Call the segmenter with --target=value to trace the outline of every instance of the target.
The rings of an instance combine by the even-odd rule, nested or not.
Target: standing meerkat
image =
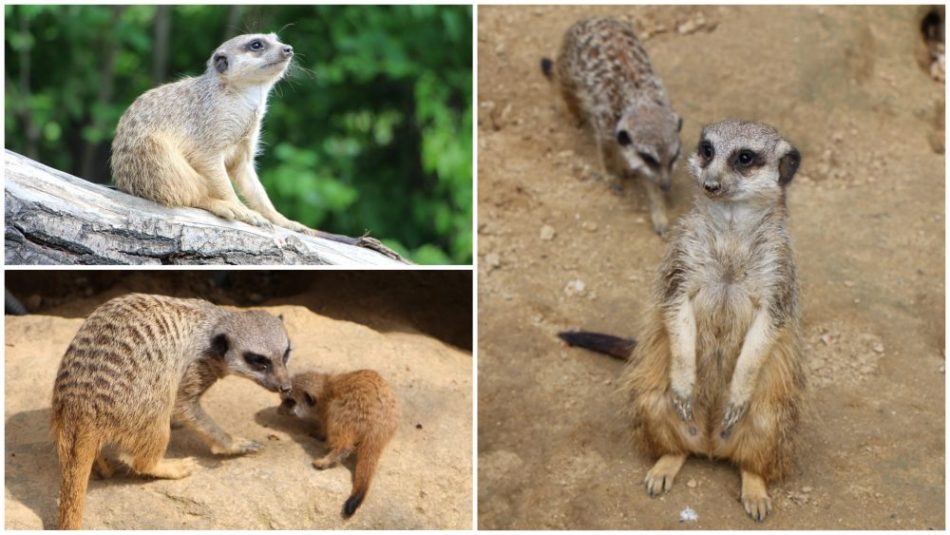
[[[359,370],[354,372],[332,375],[315,372],[297,373],[293,378],[291,391],[282,395],[283,401],[278,412],[311,420],[316,423],[318,438],[328,441],[330,450],[325,456],[313,461],[314,467],[321,470],[331,467],[356,452],[356,463],[351,494],[344,504],[343,516],[347,518],[353,515],[366,496],[376,467],[383,450],[398,428],[400,415],[398,400],[389,386],[377,372],[370,370]]]
[[[799,293],[791,243],[786,224],[787,214],[785,190],[798,169],[801,154],[769,126],[750,122],[726,121],[704,127],[696,153],[689,160],[690,171],[701,188],[692,211],[678,225],[658,274],[654,307],[648,312],[646,329],[625,370],[621,386],[630,398],[630,408],[642,450],[659,458],[644,480],[651,497],[669,490],[688,454],[732,460],[741,470],[741,501],[747,513],[759,522],[773,509],[766,485],[785,476],[791,467],[805,383],[801,352]],[[561,333],[569,343],[607,352],[623,346],[624,340],[608,337],[591,337],[589,333]]]
[[[361,244],[359,239],[313,230],[280,214],[273,206],[255,171],[254,158],[259,149],[259,136],[269,94],[275,83],[283,77],[294,55],[292,46],[280,42],[274,33],[240,35],[225,42],[214,51],[203,75],[163,85],[139,96],[120,119],[112,146],[111,164],[115,183],[120,190],[171,207],[192,207],[204,209],[222,218],[262,226],[272,224],[292,230],[353,245]],[[235,192],[235,185],[249,205],[244,205]]]
[[[291,386],[286,364],[291,348],[282,320],[264,311],[231,312],[200,299],[182,299],[135,293],[103,303],[85,320],[65,353],[54,384],[51,425],[61,465],[59,529],[80,529],[87,482],[94,464],[100,476],[109,477],[113,470],[101,449],[110,443],[118,447],[120,459],[136,473],[157,478],[178,479],[188,476],[198,465],[193,458],[171,460],[163,458],[170,436],[172,419],[196,431],[211,447],[213,454],[233,455],[253,452],[262,447],[259,443],[227,434],[200,408],[199,399],[216,380],[230,374],[249,378],[270,391],[288,392]]]
[[[680,152],[679,132],[683,121],[672,109],[663,84],[653,71],[647,54],[630,24],[609,18],[593,18],[576,23],[567,30],[556,60],[542,59],[542,70],[548,78],[555,78],[563,98],[572,116],[592,127],[600,158],[600,166],[604,175],[611,173],[621,177],[641,176],[649,199],[652,225],[657,234],[664,235],[668,228],[665,194],[670,189],[672,171]]]

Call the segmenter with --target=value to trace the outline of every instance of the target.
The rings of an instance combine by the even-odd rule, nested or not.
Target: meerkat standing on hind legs
[[[234,455],[255,452],[262,446],[257,442],[228,435],[200,408],[199,399],[218,379],[230,374],[245,377],[274,392],[290,392],[291,382],[285,366],[292,348],[281,319],[263,311],[231,312],[203,300],[132,294],[103,303],[84,321],[62,359],[53,389],[51,426],[60,461],[61,479],[58,527],[62,529],[80,529],[85,495],[93,465],[101,476],[108,477],[114,472],[101,450],[109,443],[118,447],[120,460],[129,465],[134,473],[158,478],[177,479],[188,476],[198,465],[193,458],[172,460],[163,458],[169,439],[172,420],[189,427],[209,443],[213,454]]]
[[[556,62],[546,58],[540,63],[543,73],[558,83],[561,94],[572,116],[592,127],[603,174],[624,177],[641,176],[649,199],[652,225],[657,234],[665,235],[669,225],[666,209],[665,192],[669,192],[674,164],[680,153],[679,132],[682,126],[682,119],[673,111],[661,80],[654,73],[646,52],[629,24],[611,18],[592,18],[574,24],[566,31]]]
[[[254,167],[254,159],[259,149],[260,130],[270,91],[285,73],[294,55],[292,46],[280,42],[274,33],[240,35],[225,42],[214,51],[203,75],[160,86],[141,95],[120,118],[112,147],[111,164],[115,183],[120,190],[171,207],[192,207],[204,209],[220,217],[260,226],[275,225],[295,231],[352,245],[365,245],[376,249],[375,240],[342,236],[311,229],[280,214],[274,207],[260,181]],[[235,192],[236,186],[249,206],[244,205]]]
[[[654,307],[648,311],[646,329],[633,351],[623,375],[622,388],[629,396],[629,408],[642,450],[659,459],[643,481],[651,497],[669,490],[689,453],[730,460],[741,469],[741,501],[749,516],[761,522],[772,509],[767,483],[782,478],[791,469],[805,383],[802,361],[798,287],[790,237],[787,230],[786,189],[798,169],[801,154],[769,126],[749,122],[727,121],[704,127],[696,154],[690,156],[689,169],[703,191],[697,195],[693,210],[678,223],[658,275]],[[560,333],[568,343],[622,356],[619,346],[632,347],[631,342],[593,333]]]

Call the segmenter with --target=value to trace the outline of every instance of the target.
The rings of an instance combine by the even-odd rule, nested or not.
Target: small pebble
[[[872,346],[872,350],[876,353],[882,353],[884,352],[884,348],[883,344],[879,343],[876,343]]]
[[[696,480],[692,479],[689,479],[686,484],[687,487],[690,488],[696,488],[698,484]]]
[[[420,430],[424,428],[423,427],[421,423],[417,423],[415,427]]]
[[[801,489],[803,493],[809,493],[814,489],[810,486],[806,486]]]
[[[485,260],[490,270],[498,268],[500,265],[500,258],[498,254],[494,253],[490,253],[485,256]]]
[[[544,225],[540,231],[540,239],[546,241],[550,241],[555,237],[556,233],[555,229],[549,225]]]

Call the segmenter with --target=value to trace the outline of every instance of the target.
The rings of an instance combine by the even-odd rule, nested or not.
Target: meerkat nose
[[[282,50],[284,55],[288,57],[293,55],[293,50],[292,46],[286,45],[285,45]]]
[[[704,188],[707,192],[712,193],[716,193],[720,191],[721,187],[722,186],[718,183],[704,183]]]
[[[289,384],[284,384],[279,386],[280,393],[283,394],[287,394],[291,392],[292,388],[293,387]]]

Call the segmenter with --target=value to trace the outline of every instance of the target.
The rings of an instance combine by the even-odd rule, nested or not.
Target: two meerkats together
[[[182,424],[199,434],[217,455],[237,455],[255,452],[262,447],[258,442],[232,436],[218,426],[200,406],[200,398],[219,379],[229,375],[243,376],[284,397],[297,395],[286,367],[292,348],[282,319],[262,311],[232,312],[199,299],[182,299],[151,295],[133,294],[108,301],[95,310],[82,324],[61,361],[53,389],[51,426],[60,462],[61,476],[58,527],[62,529],[80,529],[87,483],[93,468],[101,477],[110,477],[115,469],[103,451],[106,446],[116,446],[119,459],[138,474],[157,478],[176,479],[187,477],[198,466],[195,458],[164,459],[172,423]],[[334,425],[348,429],[346,418],[352,418],[354,427],[361,430],[379,413],[365,409],[361,391],[325,392],[320,399],[335,407],[338,399],[346,409]],[[367,440],[379,446],[366,455],[371,459],[368,475],[364,474],[367,485],[383,444]],[[393,414],[386,413],[393,418],[380,424],[391,436],[399,422]],[[395,407],[395,398],[378,376],[377,389],[386,389]],[[346,435],[359,443],[365,437]]]
[[[585,332],[559,333],[567,343],[630,359],[620,384],[628,397],[627,407],[642,450],[658,459],[643,481],[651,497],[668,491],[689,454],[730,460],[741,468],[741,501],[748,515],[761,522],[773,508],[766,485],[787,475],[792,463],[805,383],[802,359],[798,286],[787,222],[786,189],[799,167],[800,153],[774,129],[761,123],[725,121],[704,127],[695,153],[689,158],[689,170],[699,187],[692,211],[675,226],[659,271],[645,329],[638,341]],[[592,123],[603,155],[620,153],[626,169],[656,178],[678,153],[676,120],[629,25],[608,19],[594,19],[576,24],[567,32],[557,64],[557,76],[569,109],[578,109]],[[637,153],[650,148],[659,168]]]
[[[280,214],[270,200],[255,170],[254,159],[259,150],[260,132],[270,90],[285,74],[294,54],[291,46],[281,42],[274,33],[240,35],[225,42],[214,51],[203,75],[160,86],[145,93],[135,100],[119,121],[112,147],[111,164],[115,183],[122,191],[157,202],[165,206],[201,208],[227,220],[236,220],[259,226],[275,225],[295,231],[353,245],[363,244],[362,240],[313,230]],[[247,206],[238,197],[235,188],[242,194]]]

